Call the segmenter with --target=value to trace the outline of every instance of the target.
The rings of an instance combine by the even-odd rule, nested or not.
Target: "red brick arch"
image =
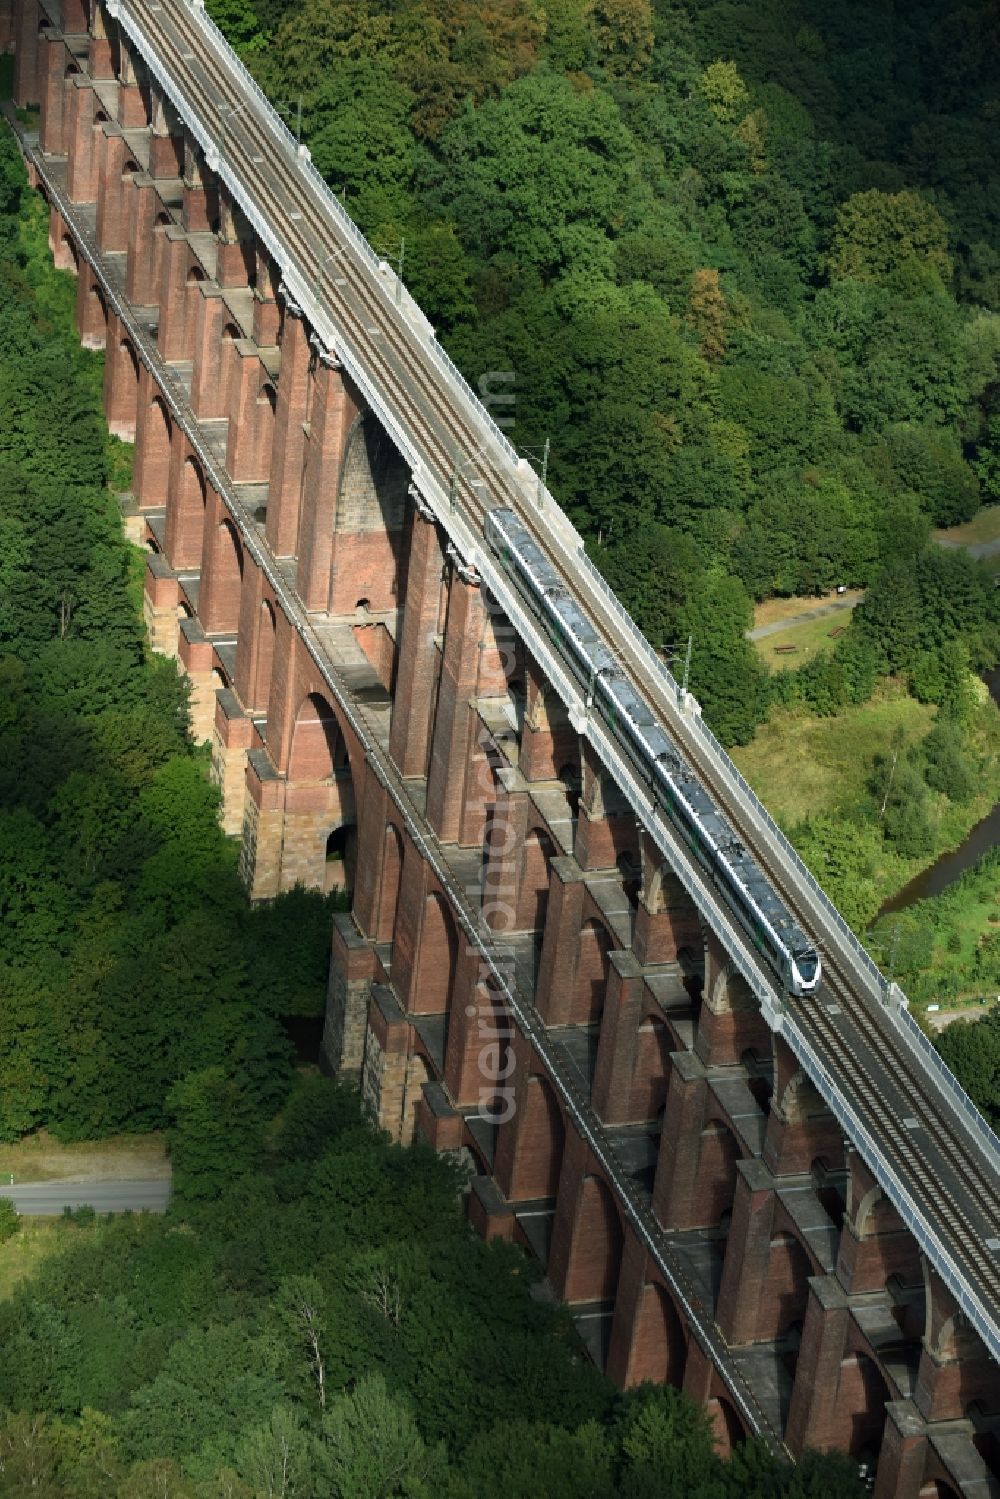
[[[566,1130],[564,1117],[553,1086],[543,1074],[533,1074],[528,1079],[520,1105],[521,1113],[517,1120],[517,1143],[510,1190],[514,1200],[549,1199],[556,1197],[564,1150]]]
[[[263,599],[258,612],[258,625],[252,706],[256,711],[266,713],[268,709],[277,624],[274,604],[268,599]]]
[[[665,1106],[670,1070],[670,1055],[673,1045],[669,1028],[661,1014],[650,1012],[642,1020],[637,1033],[629,1118],[636,1120],[654,1120]]]
[[[450,1008],[459,944],[454,918],[443,896],[435,890],[426,896],[419,938],[419,947],[409,1006],[413,1012],[423,1014],[446,1014]]]
[[[591,916],[584,924],[579,935],[573,999],[567,1023],[584,1025],[599,1022],[603,1009],[610,963],[610,954],[616,945],[612,935],[603,922]]]
[[[338,480],[338,500],[334,523],[336,531],[364,532],[401,531],[406,510],[409,470],[382,426],[370,411],[362,411],[354,420],[345,445]]]
[[[173,427],[164,401],[158,394],[140,411],[137,423],[137,440],[132,489],[141,508],[155,508],[165,503],[167,497]]]
[[[875,1361],[864,1351],[854,1350],[841,1361],[834,1421],[829,1432],[831,1444],[860,1459],[867,1458],[873,1462],[880,1448],[886,1417],[885,1406],[891,1397],[888,1383]]]
[[[377,917],[376,940],[383,942],[393,941],[395,931],[401,885],[404,850],[403,837],[398,827],[392,823],[387,823],[383,837],[383,855],[381,863],[381,879]]]
[[[202,580],[202,596],[198,604],[202,624],[207,634],[229,634],[237,631],[240,615],[240,600],[244,567],[243,548],[232,520],[226,517],[215,527],[210,540],[211,548]]]
[[[731,1402],[725,1397],[719,1397],[710,1401],[708,1409],[714,1432],[716,1449],[723,1458],[728,1458],[736,1448],[745,1442],[747,1435],[745,1426]]]
[[[736,1189],[737,1165],[742,1153],[735,1136],[726,1122],[713,1117],[706,1122],[701,1132],[699,1144],[699,1184],[698,1201],[700,1209],[698,1220],[700,1226],[715,1227],[731,1212]]]
[[[810,1256],[797,1237],[788,1231],[773,1236],[769,1249],[767,1271],[757,1317],[757,1340],[766,1341],[783,1337],[793,1325],[804,1321],[809,1295],[809,1278],[815,1272]]]
[[[549,866],[556,852],[555,844],[546,829],[537,826],[528,832],[523,845],[518,876],[517,909],[514,930],[540,932],[544,927],[549,891]]]
[[[293,729],[287,774],[289,783],[328,781],[340,770],[350,769],[346,743],[337,714],[324,695],[314,691],[305,698],[298,711]]]
[[[687,1331],[671,1296],[660,1282],[649,1282],[644,1287],[633,1341],[626,1382],[633,1385],[646,1381],[670,1384],[678,1387],[682,1386],[687,1357]]]
[[[584,1178],[580,1186],[564,1286],[561,1295],[568,1302],[612,1301],[616,1292],[620,1273],[624,1236],[619,1210],[610,1189],[600,1176],[591,1175]]]
[[[168,501],[166,544],[167,557],[172,567],[178,570],[198,568],[201,562],[207,491],[204,477],[199,463],[193,456],[187,456],[181,466],[179,482]]]
[[[65,268],[72,269],[74,274],[78,274],[80,261],[79,252],[74,240],[70,234],[64,233],[61,238],[62,263]]]

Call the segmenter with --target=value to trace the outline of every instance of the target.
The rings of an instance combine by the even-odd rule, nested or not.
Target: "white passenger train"
[[[762,871],[740,841],[657,720],[648,702],[631,684],[559,578],[550,561],[512,509],[494,507],[487,516],[486,533],[490,545],[582,685],[588,702],[596,706],[619,742],[624,744],[637,771],[653,788],[668,818],[789,992],[797,996],[813,993],[821,979],[819,954]]]

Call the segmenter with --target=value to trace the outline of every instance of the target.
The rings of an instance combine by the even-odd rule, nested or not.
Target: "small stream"
[[[879,913],[879,917],[899,911],[922,899],[939,894],[970,868],[989,850],[1000,843],[1000,803],[996,803],[986,816],[972,828],[961,845],[956,849],[941,855],[934,863],[917,875],[883,905]],[[994,701],[1000,706],[1000,665],[984,677]]]

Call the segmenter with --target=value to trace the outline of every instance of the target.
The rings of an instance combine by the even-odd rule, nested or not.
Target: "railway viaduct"
[[[52,254],[76,278],[79,336],[106,353],[105,402],[110,429],[136,446],[126,527],[148,549],[144,608],[153,649],[175,657],[191,682],[195,736],[210,743],[225,830],[241,840],[241,869],[252,898],[265,900],[296,883],[351,892],[351,912],[334,919],[324,1057],[331,1070],[357,1078],[374,1116],[396,1139],[466,1153],[474,1168],[468,1213],[482,1232],[515,1240],[538,1256],[599,1362],[617,1382],[672,1381],[709,1409],[723,1448],[756,1431],[777,1448],[842,1447],[867,1464],[878,1499],[983,1499],[1000,1494],[1000,1148],[910,1020],[902,994],[882,979],[585,558],[577,534],[453,369],[392,269],[376,258],[198,6],[179,0],[1,0],[0,43],[15,52],[14,116],[33,182],[49,202]],[[788,1000],[651,801],[647,785],[481,537],[483,513],[495,501],[517,508],[609,644],[822,948],[826,981],[812,1000]]]

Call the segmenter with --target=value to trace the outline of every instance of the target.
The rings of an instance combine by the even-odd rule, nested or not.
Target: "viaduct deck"
[[[534,1247],[613,1377],[673,1379],[710,1406],[723,1437],[753,1430],[792,1451],[835,1442],[878,1461],[877,1499],[995,1493],[979,1454],[1000,1448],[1000,1145],[908,1015],[902,994],[885,981],[586,557],[578,534],[454,369],[403,285],[370,248],[197,3],[114,0],[86,11],[76,0],[0,0],[0,24],[18,39],[15,103],[42,102],[39,135],[18,127],[28,162],[49,201],[56,259],[77,273],[80,334],[108,351],[105,400],[112,429],[136,442],[136,518],[150,550],[145,600],[154,646],[177,655],[192,680],[198,733],[211,740],[226,829],[243,836],[242,869],[254,897],[325,880],[324,845],[350,831],[357,844],[353,914],[335,925],[327,1056],[359,1078],[377,1117],[401,1137],[471,1151],[485,1169],[469,1208],[479,1226]],[[651,797],[647,778],[485,542],[484,519],[492,505],[511,506],[823,954],[824,984],[811,999],[790,999]],[[483,1015],[516,1073],[516,1111],[492,1124],[479,1110]],[[492,911],[492,874],[510,875],[514,910],[508,936]],[[577,755],[581,790],[571,795],[559,766]],[[630,889],[619,851],[641,863],[642,889]],[[403,468],[372,438],[371,414]],[[703,996],[692,1001],[692,968],[704,969]],[[831,1183],[846,1184],[831,1218]]]
[[[678,706],[676,689],[632,624],[607,596],[571,528],[453,372],[408,302],[396,301],[395,281],[365,244],[333,195],[300,153],[279,118],[200,9],[175,0],[149,5],[118,0],[110,7],[282,268],[285,282],[326,344],[348,367],[411,465],[415,483],[468,560],[475,562],[574,710],[581,711],[581,690],[494,565],[481,536],[487,506],[508,503],[526,520],[619,660],[654,701],[668,727],[749,846],[755,849],[823,951],[827,981],[813,1001],[798,1001],[784,1014],[772,980],[715,902],[712,919],[725,921],[727,944],[809,1073],[996,1357],[1000,1354],[1000,1145],[976,1121],[887,1003],[885,991],[840,923],[736,782],[725,758]],[[635,811],[669,856],[675,851],[650,813],[649,798],[609,733],[591,718],[584,728],[624,787]],[[706,893],[696,878],[691,885],[701,903]]]

